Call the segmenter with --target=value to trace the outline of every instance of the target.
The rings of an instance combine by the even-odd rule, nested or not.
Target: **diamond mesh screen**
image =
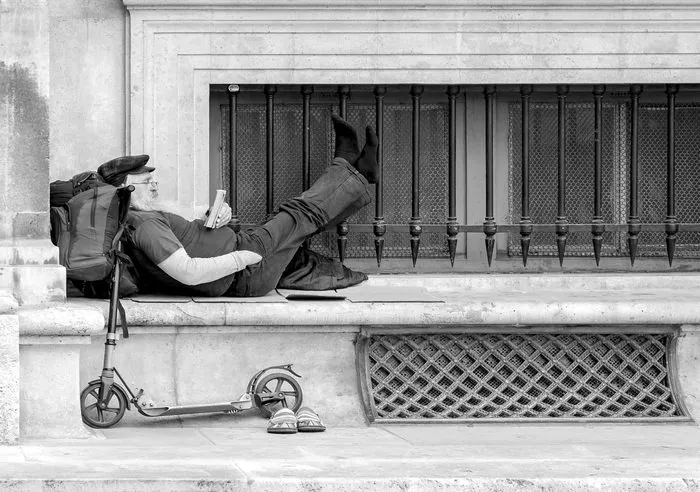
[[[570,223],[588,223],[592,220],[594,208],[594,107],[592,103],[567,103],[566,165],[567,178],[566,189],[566,212]],[[558,151],[557,105],[548,103],[531,104],[530,177],[530,215],[534,223],[555,223],[557,212]],[[603,104],[602,177],[602,219],[609,223],[622,223],[626,221],[627,185],[622,177],[627,175],[626,146],[620,143],[626,140],[621,133],[626,130],[618,127],[620,120],[626,121],[625,107],[615,104]],[[511,220],[516,223],[520,220],[522,188],[521,167],[522,132],[521,127],[521,104],[512,103],[509,112],[509,159]],[[557,248],[554,234],[536,233],[531,234],[530,255],[557,255]],[[570,232],[567,241],[567,254],[574,256],[593,255],[590,234]],[[601,254],[609,256],[622,254],[622,248],[626,246],[626,235],[606,231],[603,236],[603,246]],[[511,234],[509,238],[509,254],[521,255],[520,235]]]
[[[406,223],[406,233],[389,233],[385,236],[384,257],[410,257],[408,222],[411,216],[411,106],[406,104],[384,104],[384,216],[387,223]],[[239,104],[237,108],[238,113],[237,138],[239,215],[243,223],[254,223],[262,221],[265,215],[266,177],[266,104]],[[448,128],[446,104],[425,104],[421,104],[421,128],[420,211],[423,224],[443,224],[447,213],[447,178]],[[275,103],[274,132],[274,203],[276,208],[283,200],[299,195],[302,191],[302,103]],[[321,94],[315,93],[320,101],[311,105],[310,125],[311,131],[311,183],[320,176],[332,159],[334,143],[330,114],[338,111],[337,105],[323,101]],[[348,104],[348,120],[357,130],[361,148],[364,144],[364,129],[366,125],[375,125],[376,116],[374,104]],[[370,233],[354,233],[350,232],[346,257],[374,257],[374,236]],[[421,257],[447,257],[448,253],[444,234],[424,232],[421,237]],[[222,153],[222,177],[227,187],[229,174],[228,163],[228,105],[221,105],[222,129],[221,139]],[[333,256],[337,255],[336,232],[317,234],[310,243],[316,251]],[[375,216],[374,190],[371,186],[372,202],[347,222],[371,224]]]
[[[665,105],[645,105],[640,107],[639,124],[640,137],[639,158],[639,196],[640,218],[642,222],[662,222],[666,214],[666,189],[667,109]],[[698,160],[700,153],[700,106],[692,105],[677,105],[675,112],[676,123],[675,130],[676,212],[679,222],[700,222],[700,202],[697,197],[700,187],[700,168]],[[638,254],[649,256],[665,256],[665,234],[661,232],[648,232],[640,234],[640,240]],[[675,255],[682,257],[700,257],[700,233],[682,232],[678,236]]]
[[[639,127],[639,200],[640,218],[643,223],[662,222],[666,214],[667,110],[665,104],[644,104],[640,106]],[[628,102],[612,102],[603,105],[602,213],[604,222],[625,223],[629,212],[629,153],[630,139]],[[570,223],[590,223],[593,215],[593,163],[594,155],[593,144],[594,112],[592,103],[567,103],[567,174],[566,207]],[[534,223],[553,223],[557,213],[557,105],[553,103],[531,104],[530,214]],[[700,168],[697,164],[700,153],[700,105],[677,104],[676,112],[676,209],[679,222],[698,222],[700,218],[700,203],[697,199],[697,190],[700,185]],[[513,223],[519,222],[521,207],[521,108],[520,103],[511,103],[509,109],[509,147],[510,217]],[[666,256],[665,234],[661,232],[643,232],[639,237],[638,256]],[[678,237],[675,256],[700,257],[700,233],[683,232]],[[626,233],[605,232],[602,252],[604,256],[628,255]],[[555,235],[546,233],[532,233],[530,255],[557,255]],[[567,255],[593,255],[590,233],[570,233],[567,245]],[[519,235],[511,234],[509,240],[509,254],[521,255]]]
[[[365,344],[370,412],[377,419],[584,418],[681,417],[684,412],[676,405],[670,382],[667,352],[668,334],[636,335],[604,334],[426,334],[422,335],[371,335]]]

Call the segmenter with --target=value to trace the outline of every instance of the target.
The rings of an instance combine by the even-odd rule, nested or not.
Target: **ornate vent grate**
[[[672,334],[500,334],[372,335],[364,339],[366,399],[369,413],[375,420],[410,419],[616,418],[666,418],[683,417],[687,413],[676,403],[668,359],[668,349]]]

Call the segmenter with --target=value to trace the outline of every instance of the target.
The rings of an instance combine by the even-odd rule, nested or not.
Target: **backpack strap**
[[[123,338],[129,338],[129,334],[125,311],[124,308],[119,299],[117,299],[117,308],[118,308],[121,327],[122,328]]]

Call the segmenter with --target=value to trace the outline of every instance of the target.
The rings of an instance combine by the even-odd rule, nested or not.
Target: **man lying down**
[[[166,210],[158,195],[158,185],[154,175],[155,168],[144,165],[149,157],[116,159],[101,165],[97,172],[109,183],[116,186],[134,185],[127,223],[127,254],[133,259],[138,275],[138,290],[143,293],[206,296],[263,296],[278,286],[311,290],[322,290],[346,287],[366,280],[366,274],[347,269],[338,262],[314,253],[301,247],[305,239],[346,219],[370,202],[368,185],[377,181],[377,138],[371,126],[366,129],[366,145],[360,153],[356,132],[347,122],[333,114],[336,142],[334,158],[324,174],[299,196],[281,204],[277,213],[265,223],[236,232],[228,224],[231,218],[231,208],[225,205],[217,217],[215,229],[204,228],[204,218],[190,221]]]

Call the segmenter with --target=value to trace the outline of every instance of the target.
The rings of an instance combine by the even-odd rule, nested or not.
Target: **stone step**
[[[206,417],[187,420],[175,427],[152,422],[95,432],[95,439],[26,441],[16,447],[0,448],[0,488],[9,488],[15,492],[43,490],[98,491],[146,491],[223,490],[260,492],[285,491],[382,491],[578,491],[607,490],[619,492],[700,491],[700,428],[692,424],[651,425],[449,425],[345,427],[332,426],[322,434],[271,435],[265,432],[266,421],[256,416],[239,414],[218,420]]]

